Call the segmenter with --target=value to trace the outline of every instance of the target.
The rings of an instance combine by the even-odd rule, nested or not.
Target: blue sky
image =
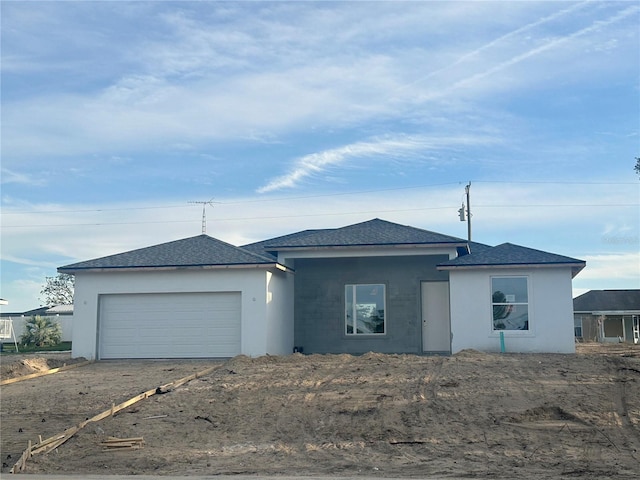
[[[2,194],[1,297],[10,301],[4,310],[17,311],[38,307],[42,284],[61,265],[200,234],[202,207],[189,201],[216,201],[206,209],[208,234],[237,245],[310,228],[340,227],[376,217],[464,238],[467,226],[457,218],[466,183],[471,182],[473,240],[494,245],[509,242],[587,260],[587,268],[574,279],[574,294],[593,289],[640,287],[640,182],[632,167],[640,153],[640,3],[627,1],[543,2],[140,2],[6,1],[2,1]]]

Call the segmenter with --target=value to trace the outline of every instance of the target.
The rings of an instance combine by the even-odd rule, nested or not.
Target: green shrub
[[[59,323],[50,319],[50,318],[37,315],[38,316],[33,316],[25,323],[25,331],[20,338],[20,342],[24,345],[34,345],[38,347],[50,345],[56,345],[60,343],[62,336],[62,329]]]

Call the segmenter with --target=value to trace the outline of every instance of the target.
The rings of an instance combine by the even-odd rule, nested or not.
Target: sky
[[[307,229],[334,228],[378,218],[466,239],[468,226],[457,216],[470,181],[472,240],[492,245],[508,242],[584,260],[588,266],[573,280],[574,296],[592,289],[640,288],[640,178],[633,169],[640,150],[640,5],[637,1],[383,2],[45,1],[1,1],[1,297],[9,301],[4,311],[23,311],[41,306],[41,288],[59,266],[201,234],[204,204],[207,234],[237,246]]]

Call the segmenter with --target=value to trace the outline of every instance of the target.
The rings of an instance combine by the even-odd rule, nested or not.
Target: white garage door
[[[182,358],[205,357],[232,357],[240,353],[241,297],[240,292],[220,293],[121,294],[100,296],[99,339],[99,358],[104,359],[129,358]]]

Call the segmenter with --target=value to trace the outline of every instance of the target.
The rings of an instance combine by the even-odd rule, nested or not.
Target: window
[[[345,311],[346,335],[368,335],[385,334],[385,285],[381,284],[363,284],[359,285],[346,285],[345,290]]]
[[[574,317],[574,336],[577,338],[581,338],[583,337],[582,330],[582,318],[581,316],[579,317]]]
[[[514,277],[492,277],[492,293],[493,331],[529,331],[528,281],[528,277]]]

